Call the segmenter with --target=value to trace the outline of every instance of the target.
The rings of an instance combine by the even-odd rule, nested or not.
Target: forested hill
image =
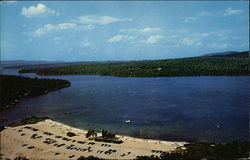
[[[212,57],[196,57],[194,58],[170,59],[166,60],[144,61],[129,62],[117,63],[106,63],[86,64],[66,66],[62,67],[58,67],[39,69],[21,70],[20,73],[36,73],[40,75],[99,75],[108,76],[131,77],[156,77],[179,76],[231,76],[250,75],[250,58],[234,58]]]
[[[70,86],[70,82],[69,82],[65,80],[53,79],[44,79],[30,78],[18,76],[12,76],[0,75],[0,98],[1,96],[0,105],[0,110],[7,109],[13,106],[17,103],[18,103],[21,98],[26,97],[36,96],[48,93],[49,92]]]
[[[213,57],[232,57],[245,58],[249,58],[250,56],[249,51],[235,52],[237,51],[230,51],[228,52],[214,53],[212,53],[204,55],[202,56]]]

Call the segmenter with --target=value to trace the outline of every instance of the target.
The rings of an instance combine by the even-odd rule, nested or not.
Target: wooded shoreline
[[[26,97],[30,97],[42,95],[47,93],[53,91],[67,87],[68,87],[72,84],[68,81],[59,79],[46,79],[30,78],[26,77],[18,76],[0,75],[0,79],[1,85],[0,89],[1,93],[1,101],[0,110],[2,110],[7,109],[16,105],[22,98]]]
[[[46,75],[50,76],[55,75],[98,75],[105,76],[128,77],[165,77],[188,76],[250,76],[250,58],[242,58],[220,57],[196,57],[194,58],[170,59],[164,60],[145,61],[127,62],[117,62],[119,63],[111,62],[103,63],[87,64],[71,65],[65,66],[35,69],[23,69],[18,72],[20,73],[35,73],[39,75]]]

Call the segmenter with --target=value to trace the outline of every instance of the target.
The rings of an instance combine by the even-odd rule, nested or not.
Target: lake
[[[138,137],[159,139],[164,140],[185,140],[209,142],[229,142],[235,140],[249,140],[249,111],[250,101],[249,97],[250,85],[250,76],[212,76],[190,77],[172,77],[150,78],[143,78],[119,77],[84,75],[54,76],[37,76],[34,74],[21,74],[24,76],[46,78],[56,78],[68,80],[72,83],[71,87],[55,91],[41,96],[24,99],[15,107],[5,111],[1,111],[0,116],[10,119],[9,123],[14,122],[26,117],[35,116],[47,116],[53,119],[78,128],[87,129],[106,129],[114,132],[120,134]],[[9,74],[18,75],[17,69],[5,69],[2,74]],[[129,124],[124,121],[129,119],[133,122]]]

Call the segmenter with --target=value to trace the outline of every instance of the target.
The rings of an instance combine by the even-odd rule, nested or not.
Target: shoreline
[[[5,96],[2,98],[2,102],[0,106],[0,111],[6,110],[10,108],[15,107],[22,99],[26,98],[39,96],[47,94],[47,93],[62,89],[71,86],[71,82],[67,81],[68,80],[56,79],[44,79],[46,78],[39,79],[35,78],[25,77],[18,75],[2,75],[1,73],[0,77],[2,86],[2,91]],[[21,86],[25,86],[26,87],[21,87]]]
[[[89,140],[86,136],[87,130],[75,128],[65,124],[48,119],[34,124],[27,124],[19,126],[13,127],[8,127],[1,132],[1,152],[3,158],[14,158],[19,156],[23,156],[29,159],[35,159],[39,160],[44,159],[76,159],[82,156],[86,157],[91,156],[107,159],[133,159],[139,156],[149,156],[154,155],[159,156],[163,152],[169,152],[174,150],[178,147],[184,146],[187,142],[164,141],[160,140],[144,139],[131,137],[129,136],[117,135],[115,136],[124,142],[122,144],[118,144],[102,142],[98,142],[93,140]],[[67,132],[73,132],[78,136],[71,137],[67,136]],[[111,149],[116,151],[110,154],[106,153],[105,152]],[[43,154],[43,159],[38,155]],[[159,151],[154,154],[153,150]],[[100,136],[101,132],[96,135]],[[84,150],[88,148],[88,150]]]

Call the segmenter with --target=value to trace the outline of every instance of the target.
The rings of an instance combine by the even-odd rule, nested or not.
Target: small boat
[[[127,120],[124,122],[128,123],[131,123],[131,120]]]

